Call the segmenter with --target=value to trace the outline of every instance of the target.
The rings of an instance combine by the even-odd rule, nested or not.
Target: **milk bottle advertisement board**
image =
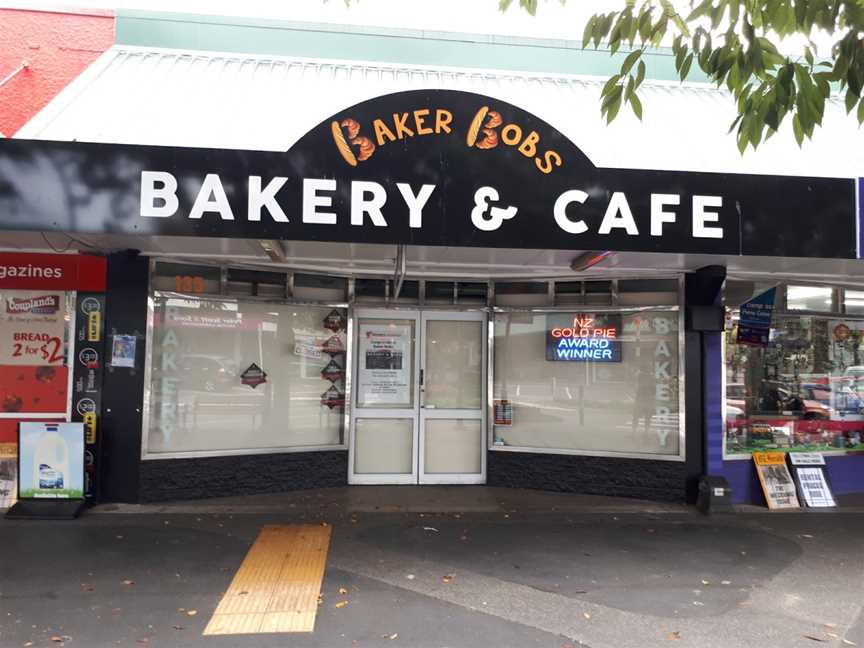
[[[83,423],[57,423],[23,422],[19,424],[19,499],[42,499],[46,498],[78,499],[83,498],[84,464],[84,434]]]

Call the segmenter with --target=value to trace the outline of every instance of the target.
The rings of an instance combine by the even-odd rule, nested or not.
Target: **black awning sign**
[[[252,363],[241,375],[241,383],[244,385],[248,385],[254,389],[260,385],[267,382],[267,375],[256,363]]]
[[[539,117],[499,99],[463,91],[422,89],[374,97],[326,117],[284,152],[207,149],[0,139],[0,230],[34,230],[142,236],[184,236],[502,248],[621,251],[834,258],[857,258],[856,184],[853,178],[798,177],[596,167],[572,140]],[[45,195],[66,195],[69,185],[79,188],[80,201],[44,201]]]

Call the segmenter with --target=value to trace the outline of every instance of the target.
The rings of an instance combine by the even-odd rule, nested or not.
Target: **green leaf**
[[[629,73],[631,69],[636,62],[641,57],[642,53],[642,49],[638,49],[631,52],[625,59],[622,65],[621,70],[621,75],[625,75]]]
[[[588,21],[584,30],[582,40],[582,48],[584,49],[590,42],[592,34],[598,19],[598,15],[592,15]]]
[[[646,65],[644,60],[640,60],[637,69],[637,74],[634,86],[635,89],[639,89],[638,88],[644,80],[646,73]]]
[[[601,97],[606,97],[612,90],[616,85],[621,78],[621,74],[616,74],[609,78],[605,84],[601,92]]]
[[[682,81],[684,81],[689,73],[692,63],[693,59],[693,55],[691,52],[684,60],[681,67],[679,74]]]
[[[800,120],[797,114],[793,116],[792,124],[794,136],[797,143],[800,148],[803,144],[804,134]]]
[[[641,101],[635,92],[630,95],[629,101],[632,109],[637,118],[642,122],[643,113],[643,109]]]
[[[864,99],[859,102],[857,113],[857,119],[860,126],[864,121]]]

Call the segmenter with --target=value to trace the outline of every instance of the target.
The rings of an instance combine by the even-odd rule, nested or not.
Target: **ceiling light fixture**
[[[271,261],[284,263],[287,259],[287,257],[282,242],[278,240],[265,239],[263,240],[258,240],[260,245]]]
[[[611,255],[612,251],[586,251],[573,258],[569,267],[575,272],[579,272],[584,271],[598,264]]]

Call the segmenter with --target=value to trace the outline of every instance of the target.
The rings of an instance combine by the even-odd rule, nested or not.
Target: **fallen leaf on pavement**
[[[338,602],[335,604],[335,608],[342,608],[348,605],[348,601],[343,600],[343,601]]]
[[[429,531],[438,533],[439,531],[437,528],[429,526],[426,526],[422,527],[424,531]]]
[[[193,609],[189,609],[191,610],[187,610],[186,614],[189,616],[193,616],[197,615],[197,610]]]
[[[128,580],[123,580],[122,583],[127,586],[133,586],[135,585],[135,581],[126,579]]]
[[[24,648],[28,648],[34,645],[32,641],[29,641],[23,644]]]
[[[817,642],[827,642],[828,640],[826,639],[810,635],[803,635],[804,638]]]
[[[586,620],[590,620],[591,618],[591,614],[586,612],[584,612],[583,615]]]
[[[181,613],[186,611],[186,609],[182,607],[178,607],[180,608],[177,608],[177,612],[181,612]]]
[[[455,575],[453,574],[448,574],[442,577],[442,582],[447,583],[451,582]]]
[[[833,632],[826,632],[826,635],[830,637],[835,639],[839,639],[840,638],[839,635]]]
[[[720,584],[725,585],[731,585],[731,581],[727,580],[724,580],[720,582],[722,583]]]
[[[857,646],[857,644],[855,642],[844,638],[842,641],[843,644],[853,646]]]
[[[91,592],[95,591],[95,589],[93,585],[85,583],[81,583],[81,590],[84,592]]]
[[[339,587],[338,592],[339,594],[344,595],[348,594],[348,590],[344,587]]]
[[[812,539],[814,536],[810,534],[800,534],[799,537],[808,539]]]
[[[670,634],[665,638],[670,641],[676,640],[680,640],[681,638],[681,632],[679,631],[674,631]]]
[[[711,584],[710,581],[703,579],[701,581],[702,585],[709,585]]]
[[[398,633],[394,633],[390,635],[387,637],[391,640],[396,640],[394,639],[398,638]]]
[[[55,635],[50,637],[50,640],[55,643],[63,643],[72,639],[70,636],[62,635],[64,636]]]
[[[414,574],[407,574],[406,577],[407,579],[412,580],[416,578]]]
[[[698,606],[704,606],[705,604],[703,602],[699,601],[693,601],[693,605]]]
[[[135,641],[140,644],[145,644],[145,645],[150,643],[150,639],[148,638],[140,638]]]
[[[185,628],[184,626],[176,625],[172,625],[173,629],[178,630],[184,630]]]

